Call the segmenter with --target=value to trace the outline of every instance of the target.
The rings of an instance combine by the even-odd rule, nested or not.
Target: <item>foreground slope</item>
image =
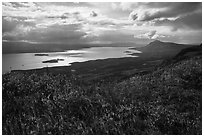
[[[2,84],[2,128],[3,134],[202,134],[202,58],[200,54],[195,56],[176,61],[169,62],[162,65],[148,74],[144,75],[136,75],[128,79],[121,82],[113,81],[109,83],[98,82],[90,84],[78,79],[77,75],[44,73],[43,75],[37,72],[14,72],[3,75]]]

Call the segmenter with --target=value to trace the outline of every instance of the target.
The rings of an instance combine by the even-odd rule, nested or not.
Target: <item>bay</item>
[[[132,57],[138,57],[130,55],[130,53],[141,53],[141,52],[130,48],[133,48],[131,47],[90,47],[92,48],[87,48],[76,50],[69,50],[62,52],[56,52],[36,53],[27,53],[7,54],[3,54],[2,57],[2,72],[3,74],[11,71],[12,70],[23,70],[39,68],[47,67],[62,66],[69,66],[74,62],[82,62],[91,60],[104,59],[111,58]],[[52,60],[54,59],[63,59],[61,60],[60,60],[56,63],[42,63],[43,61]],[[48,56],[37,56],[34,54],[48,54]]]

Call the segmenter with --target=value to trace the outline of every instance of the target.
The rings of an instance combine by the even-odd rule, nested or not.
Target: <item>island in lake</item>
[[[58,63],[58,61],[64,61],[64,59],[51,59],[53,60],[42,61],[42,63]]]
[[[35,54],[35,56],[49,56],[49,54]]]
[[[129,51],[124,51],[124,53],[125,53],[129,54],[133,52]]]

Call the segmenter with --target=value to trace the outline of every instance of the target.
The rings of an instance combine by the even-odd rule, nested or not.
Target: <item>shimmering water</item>
[[[78,62],[82,62],[90,60],[102,59],[111,58],[130,57],[135,57],[137,56],[132,56],[127,54],[134,53],[140,53],[140,51],[133,50],[128,47],[93,47],[89,48],[86,48],[78,50],[69,50],[64,52],[60,52],[40,53],[41,54],[49,54],[49,56],[35,56],[36,53],[28,53],[8,54],[3,54],[2,57],[2,73],[4,73],[8,72],[12,70],[22,70],[38,68],[46,67],[61,66],[67,66],[72,65],[69,63]],[[50,59],[64,59],[64,61],[58,61],[58,63],[42,63],[42,61],[52,60]],[[127,51],[129,52],[124,52]]]

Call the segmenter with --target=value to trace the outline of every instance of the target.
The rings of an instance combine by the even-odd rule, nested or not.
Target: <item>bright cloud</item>
[[[117,2],[113,3],[87,3],[83,2],[77,3],[64,2],[66,3],[56,2],[51,3],[43,2],[39,3],[33,2],[24,2],[20,3],[14,2],[2,2],[2,29],[3,34],[2,37],[3,41],[30,41],[38,43],[43,43],[56,42],[66,44],[91,43],[95,41],[98,43],[108,43],[129,42],[137,44],[142,43],[147,44],[149,40],[156,39],[181,43],[197,43],[201,42],[202,26],[202,4],[197,2],[191,3],[164,3],[166,2],[158,3],[139,3],[129,2],[121,3]],[[190,34],[194,34],[195,38]]]
[[[156,33],[155,29],[154,31],[151,31],[147,33],[141,34],[133,37],[138,38],[150,39],[154,39],[157,38],[158,34],[155,38]]]

